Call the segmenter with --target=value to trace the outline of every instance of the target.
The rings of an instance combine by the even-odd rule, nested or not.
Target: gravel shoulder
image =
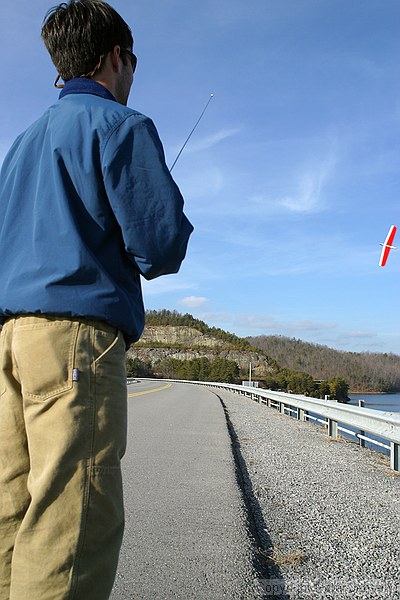
[[[234,431],[233,438],[240,454],[248,483],[247,494],[252,505],[263,551],[272,557],[273,562],[269,561],[271,579],[261,581],[266,597],[301,599],[400,599],[400,477],[390,470],[388,459],[379,453],[363,448],[348,440],[331,441],[321,427],[291,419],[251,400],[219,389],[217,393],[223,403]]]

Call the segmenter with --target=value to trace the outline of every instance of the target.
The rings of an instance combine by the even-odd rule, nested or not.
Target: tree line
[[[173,358],[165,358],[154,363],[143,361],[137,358],[127,358],[127,376],[132,377],[155,377],[171,379],[228,383],[234,383],[238,384],[247,377],[247,373],[241,372],[238,365],[235,361],[219,358],[212,360],[204,357],[188,360],[181,360]],[[261,387],[269,389],[307,395],[316,398],[323,398],[327,395],[345,403],[348,399],[348,385],[346,381],[339,377],[334,378],[329,381],[316,381],[307,373],[295,372],[288,369],[281,369],[260,380]]]
[[[205,357],[201,357],[190,360],[181,360],[173,358],[167,358],[157,361],[152,365],[136,358],[127,358],[127,373],[129,377],[157,377],[171,379],[175,379],[197,381],[204,381],[230,383],[238,383],[239,379],[239,368],[236,362],[230,360],[218,358],[211,361]]]
[[[262,379],[262,387],[273,390],[305,395],[316,398],[323,399],[327,396],[331,399],[335,399],[341,402],[348,402],[349,385],[342,377],[332,377],[329,381],[323,380],[316,380],[310,375],[306,373],[294,371],[289,369],[282,368]]]
[[[254,347],[258,348],[274,359],[281,367],[309,373],[316,380],[331,380],[339,375],[348,382],[350,390],[368,392],[400,392],[400,356],[391,353],[349,352],[336,350],[325,346],[283,336],[259,336],[246,338]]]

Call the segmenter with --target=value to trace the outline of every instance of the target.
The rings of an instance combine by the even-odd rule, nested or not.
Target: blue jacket
[[[140,276],[151,279],[164,274],[177,272],[185,255],[188,240],[193,228],[183,213],[183,199],[166,166],[163,149],[154,125],[149,118],[117,102],[107,89],[94,81],[80,78],[69,81],[60,95],[60,99],[23,133],[17,138],[3,162],[0,179],[0,323],[13,314],[42,314],[92,318],[105,321],[123,331],[128,344],[140,338],[144,325],[144,313]]]

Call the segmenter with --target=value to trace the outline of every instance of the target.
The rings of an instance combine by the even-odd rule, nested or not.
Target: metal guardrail
[[[186,383],[218,388],[238,393],[270,407],[275,406],[283,415],[287,412],[294,413],[296,418],[301,421],[312,419],[320,422],[327,427],[328,435],[333,438],[337,438],[340,431],[351,433],[363,441],[367,440],[390,450],[390,468],[395,471],[400,471],[400,413],[383,411],[339,403],[331,400],[321,400],[301,395],[285,393],[239,385],[214,382],[207,382],[168,379],[164,380],[178,383]],[[390,444],[389,446],[366,437],[365,432],[387,440]],[[363,433],[356,434],[342,427],[339,423],[359,430]],[[313,417],[309,413],[322,417],[323,420]]]

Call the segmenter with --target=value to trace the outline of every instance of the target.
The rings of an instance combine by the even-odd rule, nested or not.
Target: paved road
[[[254,550],[246,526],[246,513],[236,477],[230,439],[223,409],[217,397],[209,389],[181,384],[166,384],[162,382],[141,382],[129,386],[129,441],[124,463],[126,518],[126,530],[112,600],[129,600],[194,599],[198,600],[255,599],[260,597],[252,560]]]

